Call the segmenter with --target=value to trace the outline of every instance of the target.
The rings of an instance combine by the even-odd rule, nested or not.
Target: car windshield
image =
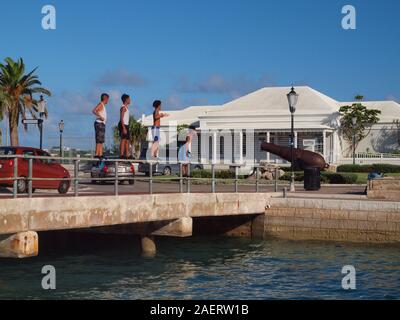
[[[13,148],[6,148],[2,147],[4,148],[0,148],[0,155],[14,155],[16,154],[16,150]]]

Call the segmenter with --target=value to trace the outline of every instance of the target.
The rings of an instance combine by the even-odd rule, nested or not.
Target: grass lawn
[[[357,184],[365,184],[367,183],[368,173],[353,173],[357,175]],[[389,174],[385,174],[385,177],[400,177],[400,173],[387,173]]]

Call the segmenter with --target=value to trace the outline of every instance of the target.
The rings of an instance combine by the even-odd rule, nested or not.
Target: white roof
[[[182,110],[174,111],[165,111],[171,116],[162,120],[162,125],[167,126],[172,123],[177,125],[188,124],[186,125],[196,124],[201,120],[224,118],[247,118],[251,117],[255,118],[263,116],[269,118],[287,116],[289,111],[287,96],[292,87],[266,87],[230,102],[220,106],[193,106]],[[339,102],[307,86],[295,87],[295,89],[299,96],[298,102],[296,108],[296,116],[318,116],[323,117],[336,114],[341,106],[350,105],[355,102]],[[391,122],[395,119],[400,119],[400,105],[393,101],[362,101],[362,104],[369,108],[377,109],[382,111],[380,118],[383,123]],[[152,115],[144,118],[143,124],[146,126],[151,126],[153,122]],[[315,125],[320,125],[320,123],[315,123]]]
[[[207,112],[208,116],[230,115],[266,114],[271,116],[278,115],[287,115],[289,111],[287,96],[291,89],[291,87],[266,87],[235,100],[226,104],[214,111],[214,110]],[[339,102],[307,86],[297,87],[295,89],[299,96],[298,102],[296,108],[296,115],[307,114],[331,114],[338,111]]]

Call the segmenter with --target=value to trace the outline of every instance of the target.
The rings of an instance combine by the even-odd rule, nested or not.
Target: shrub
[[[295,172],[295,181],[300,182],[304,181],[304,172]],[[285,181],[291,181],[291,172],[286,172],[282,177],[281,175],[280,180]]]
[[[216,179],[235,179],[235,174],[233,171],[227,170],[218,170],[220,171],[216,171],[215,174]],[[212,172],[209,170],[196,170],[192,172],[192,177],[195,178],[202,178],[211,179],[212,177]]]
[[[342,165],[337,168],[337,172],[345,173],[354,172],[364,173],[368,173],[372,171],[383,173],[400,173],[400,166],[398,165],[384,164],[374,164],[370,165]]]
[[[338,184],[354,184],[356,183],[358,178],[356,174],[348,173],[339,173],[321,172],[321,183]],[[304,173],[302,172],[295,172],[295,181],[299,182],[303,182],[304,180]],[[291,179],[291,173],[284,173],[286,174],[279,179],[285,181],[290,181]]]
[[[356,174],[348,173],[338,173],[322,172],[320,176],[325,178],[330,184],[354,184],[356,183],[358,178]]]

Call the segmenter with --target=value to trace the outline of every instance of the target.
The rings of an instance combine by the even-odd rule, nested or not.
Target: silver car
[[[95,184],[99,182],[103,184],[110,182],[114,182],[114,178],[116,177],[115,170],[115,162],[111,161],[103,160],[94,164],[91,169],[91,183]],[[127,182],[132,185],[135,183],[135,168],[134,164],[128,161],[118,162],[118,177],[121,183]],[[111,180],[96,180],[99,179],[109,179]]]

